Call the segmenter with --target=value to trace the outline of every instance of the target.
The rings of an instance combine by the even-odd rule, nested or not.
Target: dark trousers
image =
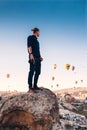
[[[29,88],[33,88],[32,87],[33,82],[32,84],[33,81],[33,77],[34,79],[34,87],[38,86],[37,85],[39,76],[41,72],[41,61],[38,59],[33,60],[35,61],[29,61],[30,65],[30,69],[28,77],[28,80]]]

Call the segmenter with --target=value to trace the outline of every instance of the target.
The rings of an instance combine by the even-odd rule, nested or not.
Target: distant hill
[[[79,95],[86,97],[87,95],[87,87],[79,87],[77,88],[68,88],[60,90],[54,91],[57,95],[62,95],[62,96],[68,93],[73,95],[76,96],[81,96]]]
[[[15,90],[16,91],[0,91],[0,96],[1,96],[4,95],[2,96],[9,95],[14,95],[18,93],[22,93],[23,92],[19,92]]]

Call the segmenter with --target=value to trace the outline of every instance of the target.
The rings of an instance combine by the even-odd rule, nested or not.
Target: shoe
[[[33,88],[29,88],[28,93],[34,93],[34,89]]]
[[[42,89],[37,86],[34,86],[34,90],[40,90]]]

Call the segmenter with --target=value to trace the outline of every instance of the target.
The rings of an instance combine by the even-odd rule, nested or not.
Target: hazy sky
[[[42,57],[44,58],[44,60],[42,64],[42,73],[39,80],[39,86],[43,86],[52,89],[58,89],[55,84],[59,84],[59,89],[61,88],[68,87],[72,87],[76,86],[74,82],[78,79],[78,83],[77,86],[86,86],[87,88],[87,37],[87,4],[86,0],[0,0],[0,90],[9,90],[7,89],[26,91],[28,87],[27,83],[27,79],[29,67],[28,63],[27,42],[27,37],[32,34],[31,29],[35,27],[41,28],[40,29],[41,34],[39,38]],[[68,72],[65,68],[65,63],[69,63],[72,67],[73,64],[75,67],[75,71],[73,72],[72,73],[71,68]],[[57,63],[57,69],[53,71],[53,64]],[[7,79],[6,76],[7,73],[10,73],[10,78]],[[55,76],[55,81],[51,80],[52,76]],[[81,85],[80,80],[84,81]],[[54,87],[52,88],[49,86],[53,85]]]

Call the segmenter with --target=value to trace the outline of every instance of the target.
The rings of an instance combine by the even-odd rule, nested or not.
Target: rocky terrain
[[[35,93],[23,93],[11,96],[2,96],[0,102],[0,130],[54,130],[57,125],[58,128],[59,122],[59,109],[57,101],[57,98],[55,94],[49,90],[44,88],[40,89],[42,90],[36,90]]]
[[[60,130],[87,130],[87,104],[83,103],[85,102],[83,101],[79,99],[80,100],[75,100],[71,102],[70,103],[70,99],[69,101],[64,98],[60,98],[59,100],[58,98],[59,106],[59,113],[61,125],[64,127]]]
[[[38,90],[34,93],[12,93],[4,94],[6,93],[1,94],[0,99],[0,130],[87,130],[87,104],[84,99],[82,99],[74,97],[70,94],[66,94],[63,96],[57,94],[57,96],[51,91],[45,88],[41,88],[41,90]]]

